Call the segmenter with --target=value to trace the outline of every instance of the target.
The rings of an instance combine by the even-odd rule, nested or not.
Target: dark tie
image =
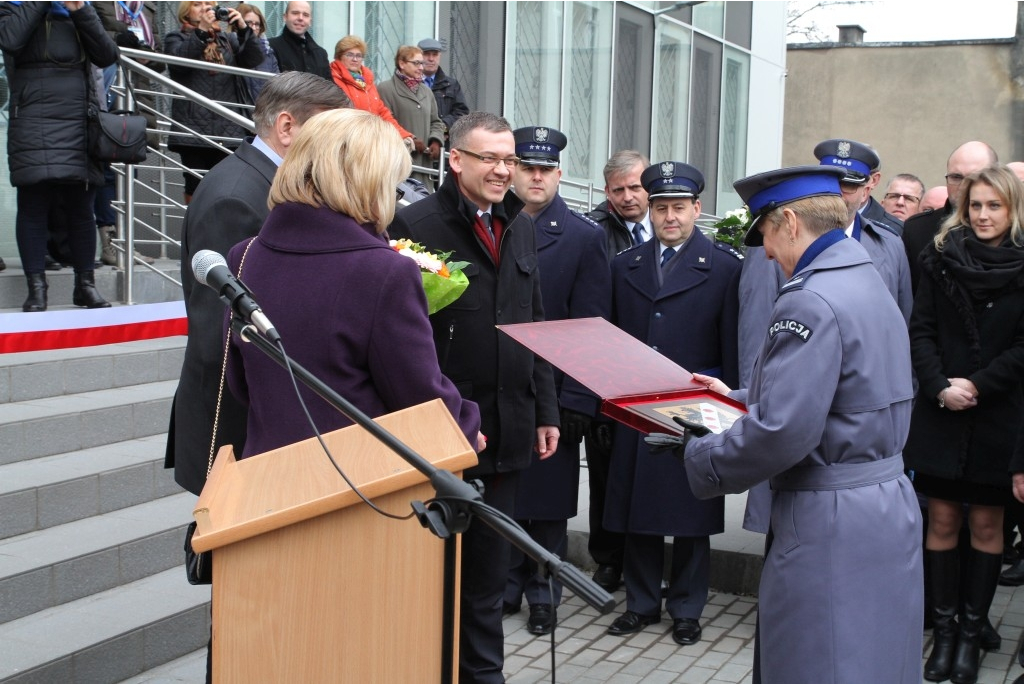
[[[636,223],[633,227],[632,232],[634,238],[635,244],[642,244],[644,241],[640,223]]]
[[[480,215],[481,221],[493,240],[494,236],[491,220],[491,216],[489,212],[484,212]]]
[[[676,252],[675,248],[671,247],[667,247],[662,253],[660,265],[663,268]]]

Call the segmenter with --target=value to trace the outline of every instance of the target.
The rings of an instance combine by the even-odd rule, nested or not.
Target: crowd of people
[[[1002,166],[990,145],[972,140],[952,150],[943,188],[927,190],[915,173],[894,173],[877,202],[882,162],[870,145],[845,138],[826,139],[807,152],[809,165],[762,172],[734,183],[751,214],[741,250],[699,229],[705,172],[681,160],[650,160],[635,149],[615,151],[604,169],[606,201],[584,216],[559,198],[561,153],[576,142],[541,121],[514,130],[501,115],[470,111],[458,83],[439,68],[444,45],[431,38],[398,49],[390,78],[377,79],[364,64],[367,43],[353,34],[337,41],[333,62],[310,35],[310,3],[288,2],[281,35],[267,39],[263,12],[245,3],[217,14],[210,2],[180,2],[177,28],[158,42],[139,2],[113,15],[125,28],[107,29],[87,2],[0,5],[0,37],[19,117],[11,121],[9,164],[18,195],[17,237],[30,293],[24,311],[46,310],[46,244],[53,209],[61,210],[75,276],[74,303],[86,307],[107,307],[92,281],[98,227],[93,192],[104,175],[67,117],[91,101],[91,71],[115,64],[119,45],[142,45],[199,61],[262,70],[275,76],[241,80],[222,72],[171,66],[171,77],[211,99],[253,105],[256,136],[188,100],[174,100],[174,116],[192,130],[169,141],[188,167],[210,170],[203,178],[186,173],[181,273],[190,333],[170,425],[166,462],[183,488],[200,493],[218,447],[230,444],[241,459],[314,435],[290,396],[286,375],[228,333],[216,293],[192,281],[191,256],[206,248],[228,255],[232,271],[241,270],[296,359],[373,416],[441,397],[479,457],[464,477],[482,482],[484,501],[517,520],[545,549],[565,554],[568,519],[576,514],[582,445],[590,471],[591,553],[598,567],[593,580],[610,591],[625,583],[626,609],[607,626],[611,636],[629,636],[669,617],[677,644],[697,643],[710,585],[710,537],[724,530],[724,494],[749,492],[744,526],[766,534],[754,678],[763,682],[976,681],[983,652],[1000,644],[987,617],[997,583],[1021,584],[1023,573],[1004,570],[1024,503],[1024,192],[1018,163]],[[599,415],[600,398],[495,329],[502,324],[601,316],[686,369],[710,390],[745,403],[748,412],[717,435],[682,427],[664,456],[637,431]],[[556,624],[562,586],[488,527],[475,524],[462,537],[459,681],[502,682],[504,616],[529,606],[528,631],[549,634]],[[406,238],[464,262],[470,287],[454,303],[429,316],[416,265],[389,248],[386,238]],[[429,170],[444,149],[451,172],[417,202],[399,202],[414,165]],[[23,96],[29,81],[70,105],[58,114]],[[310,411],[321,431],[348,424],[322,403]],[[299,292],[324,293],[317,315],[294,305]],[[921,671],[924,623],[933,627],[933,646]],[[60,160],[35,154],[43,143],[64,151]],[[29,124],[46,132],[41,138],[16,131]],[[210,140],[243,140],[225,152]],[[666,566],[664,538],[672,537],[672,557]]]

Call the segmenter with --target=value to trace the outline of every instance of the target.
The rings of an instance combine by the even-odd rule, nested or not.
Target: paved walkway
[[[614,593],[618,604],[613,613],[603,616],[566,590],[554,638],[555,677],[558,683],[751,683],[756,598],[713,591],[702,617],[703,637],[698,644],[684,647],[675,644],[670,635],[671,623],[666,614],[662,623],[625,638],[606,635],[606,628],[625,607],[624,590]],[[989,616],[1004,640],[1000,650],[983,655],[979,683],[1009,683],[1024,672],[1014,657],[1024,629],[1024,588],[999,588]],[[525,603],[522,612],[505,618],[506,650],[505,674],[509,683],[551,683],[551,636],[534,636],[525,629],[527,613]],[[712,537],[712,549],[756,555],[763,549],[763,536],[742,530],[741,526],[745,495],[726,497],[726,533]],[[200,650],[125,682],[136,683],[203,683],[205,675],[205,650]],[[569,559],[579,559],[587,531],[587,471],[582,472],[579,515],[569,522],[578,549],[570,549]],[[925,635],[925,656],[930,648],[930,630]]]

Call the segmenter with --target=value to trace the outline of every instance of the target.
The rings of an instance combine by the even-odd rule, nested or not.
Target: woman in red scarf
[[[414,136],[399,124],[386,104],[382,101],[374,84],[374,76],[371,70],[363,64],[367,49],[366,43],[358,36],[348,35],[337,42],[335,49],[335,58],[331,65],[333,80],[348,96],[352,103],[353,108],[364,110],[380,117],[396,128],[411,153],[413,149]]]

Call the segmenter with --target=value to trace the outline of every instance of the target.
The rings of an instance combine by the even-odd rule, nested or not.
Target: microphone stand
[[[282,352],[252,325],[233,314],[230,328],[243,340],[252,344],[283,368],[291,368],[297,379],[352,421],[364,429],[428,478],[437,496],[428,506],[419,501],[411,502],[420,524],[440,538],[450,541],[453,534],[465,532],[475,516],[537,563],[543,574],[554,576],[590,605],[603,614],[609,613],[615,606],[614,598],[576,567],[550,552],[534,541],[525,530],[506,515],[483,502],[480,492],[471,484],[459,479],[449,471],[437,468],[295,361],[287,362]],[[452,682],[452,673],[442,674],[442,682]],[[454,630],[454,616],[450,627]]]

